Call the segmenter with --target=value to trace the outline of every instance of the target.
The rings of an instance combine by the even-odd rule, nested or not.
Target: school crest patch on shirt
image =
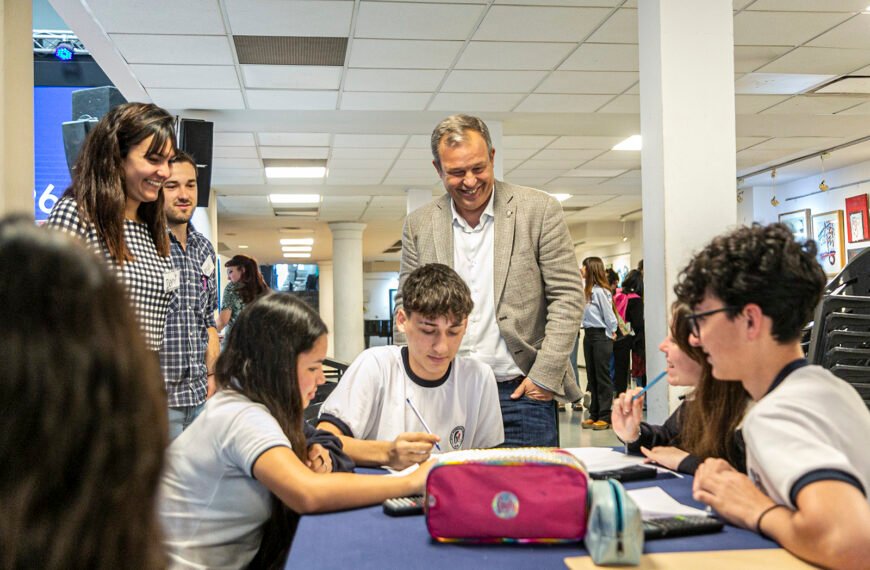
[[[456,450],[460,449],[464,440],[465,434],[465,426],[457,426],[451,431],[449,443],[452,449]]]

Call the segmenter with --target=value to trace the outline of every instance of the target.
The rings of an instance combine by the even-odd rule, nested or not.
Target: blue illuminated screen
[[[61,196],[71,181],[65,155],[61,124],[72,119],[72,92],[84,87],[36,87],[34,89],[34,159],[35,167],[34,212],[36,221],[45,220],[56,202]]]

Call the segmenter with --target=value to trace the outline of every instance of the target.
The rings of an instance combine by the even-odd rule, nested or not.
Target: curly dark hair
[[[461,277],[451,268],[443,264],[433,263],[418,268],[409,274],[402,287],[402,307],[407,315],[416,312],[428,317],[452,316],[457,322],[462,321],[471,313],[473,306],[470,290]]]
[[[817,249],[815,241],[809,240],[802,244],[796,242],[787,226],[778,223],[765,226],[758,224],[742,227],[715,238],[693,258],[680,274],[674,290],[679,301],[691,307],[697,306],[709,292],[736,309],[727,312],[731,319],[748,303],[758,304],[763,314],[773,319],[772,336],[782,344],[799,339],[803,326],[811,319],[814,310],[820,300],[826,281],[824,273],[816,258]]]

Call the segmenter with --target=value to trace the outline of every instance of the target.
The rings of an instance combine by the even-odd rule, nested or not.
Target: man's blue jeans
[[[196,406],[171,407],[168,409],[169,431],[169,438],[170,442],[179,436],[183,430],[190,426],[203,409],[204,403]]]
[[[498,389],[505,434],[505,442],[499,447],[514,447],[541,446],[558,447],[558,440],[555,409],[555,400],[547,401],[534,400],[525,396],[512,400],[510,396],[522,382],[522,378],[498,383]]]

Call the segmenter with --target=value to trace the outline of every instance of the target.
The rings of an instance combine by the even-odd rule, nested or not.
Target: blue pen
[[[637,400],[641,396],[645,394],[649,389],[667,375],[667,371],[663,371],[644,387],[642,390],[632,397],[632,401]]]
[[[432,432],[423,418],[419,412],[409,398],[405,398],[407,403],[415,415],[423,426],[427,433],[432,434]],[[436,441],[434,445],[439,452],[441,452],[441,448]]]

